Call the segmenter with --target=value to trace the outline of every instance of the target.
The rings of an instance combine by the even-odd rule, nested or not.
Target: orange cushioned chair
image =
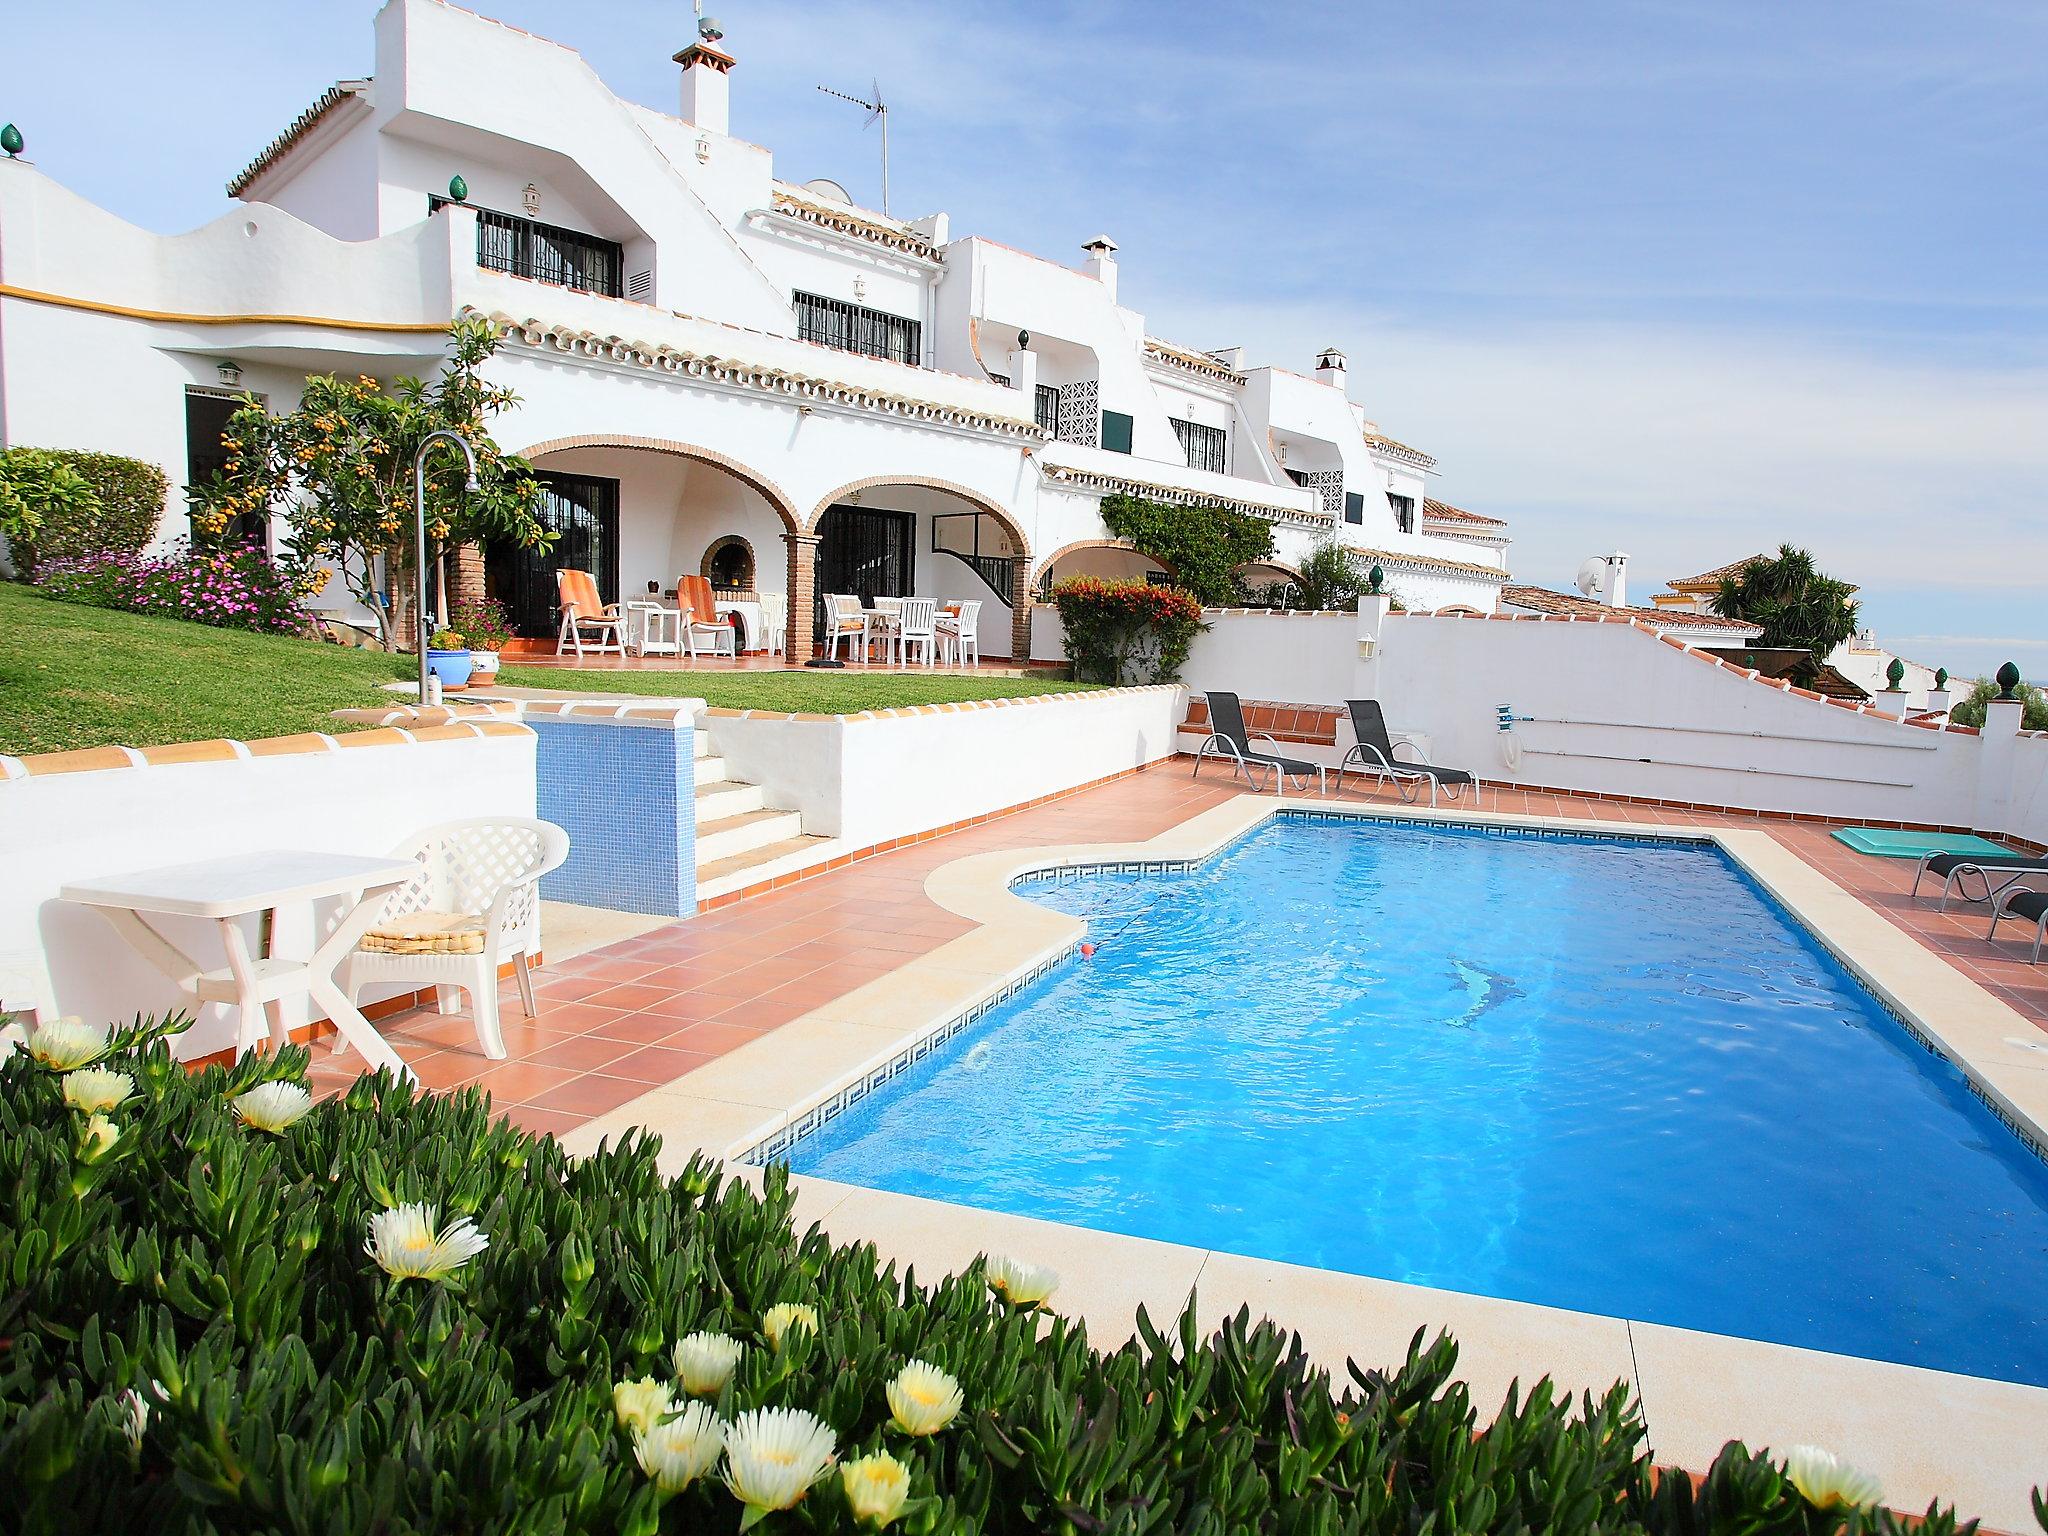
[[[677,605],[685,616],[684,634],[687,648],[693,659],[698,656],[700,644],[706,645],[712,654],[736,655],[735,629],[718,614],[710,581],[702,575],[683,575],[677,579]]]

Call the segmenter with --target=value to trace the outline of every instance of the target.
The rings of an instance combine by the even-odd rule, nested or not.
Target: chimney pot
[[[1115,254],[1118,248],[1115,242],[1105,235],[1098,235],[1083,244],[1082,248],[1087,258],[1083,270],[1102,284],[1111,302],[1116,302],[1118,269]]]
[[[682,69],[680,117],[702,130],[723,135],[729,133],[729,75],[736,61],[714,45],[708,34],[674,55],[674,60]]]

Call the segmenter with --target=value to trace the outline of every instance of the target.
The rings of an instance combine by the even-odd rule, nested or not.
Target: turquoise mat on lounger
[[[1974,834],[1950,834],[1867,827],[1849,827],[1836,830],[1832,836],[1857,852],[1877,857],[1917,859],[1929,853],[1980,854],[1994,856],[2010,856],[2013,850]]]

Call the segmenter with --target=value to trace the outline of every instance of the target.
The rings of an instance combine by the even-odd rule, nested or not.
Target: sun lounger
[[[1276,794],[1281,793],[1289,776],[1299,779],[1304,790],[1310,775],[1316,776],[1322,793],[1327,793],[1327,769],[1322,765],[1278,754],[1253,750],[1252,737],[1278,747],[1278,740],[1264,733],[1248,733],[1237,694],[1211,691],[1206,696],[1211,733],[1196,752],[1193,777],[1198,777],[1201,763],[1209,755],[1233,760],[1237,773],[1253,784],[1252,769],[1263,768],[1271,774]]]
[[[1958,894],[1970,902],[1995,902],[1998,897],[2031,875],[2048,876],[2048,859],[2024,855],[1997,856],[1978,854],[1930,853],[1921,857],[1911,892],[1916,899],[1923,878],[1930,874],[1943,878],[1943,888],[1939,909],[1944,911],[1951,894]],[[1967,891],[1967,881],[1972,875],[1979,881],[1982,893],[1974,896]]]
[[[1346,700],[1356,742],[1339,765],[1339,790],[1341,794],[1345,772],[1356,764],[1362,774],[1372,773],[1378,782],[1391,782],[1404,802],[1413,802],[1427,783],[1432,807],[1436,805],[1440,787],[1450,801],[1457,802],[1467,786],[1471,786],[1476,808],[1479,796],[1478,781],[1468,771],[1432,765],[1413,743],[1404,743],[1416,756],[1416,760],[1397,759],[1380,704],[1374,699]]]
[[[1995,905],[1988,937],[1995,937],[1999,921],[2009,917],[2032,922],[2036,928],[2030,960],[2037,963],[2041,958],[2044,936],[2048,936],[2048,892],[2036,890],[2010,891]]]

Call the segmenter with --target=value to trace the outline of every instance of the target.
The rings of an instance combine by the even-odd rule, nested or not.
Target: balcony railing
[[[1177,418],[1170,418],[1189,467],[1227,474],[1227,434],[1223,429],[1206,426]]]
[[[1039,384],[1034,387],[1034,417],[1037,425],[1048,433],[1057,436],[1059,397],[1059,389],[1053,385]]]
[[[623,256],[621,244],[593,235],[477,206],[478,234],[478,266],[528,279],[617,298],[623,296]],[[448,199],[436,196],[429,199],[431,212],[447,205]]]
[[[856,353],[914,365],[921,364],[921,322],[845,302],[798,291],[791,294],[801,340]]]

